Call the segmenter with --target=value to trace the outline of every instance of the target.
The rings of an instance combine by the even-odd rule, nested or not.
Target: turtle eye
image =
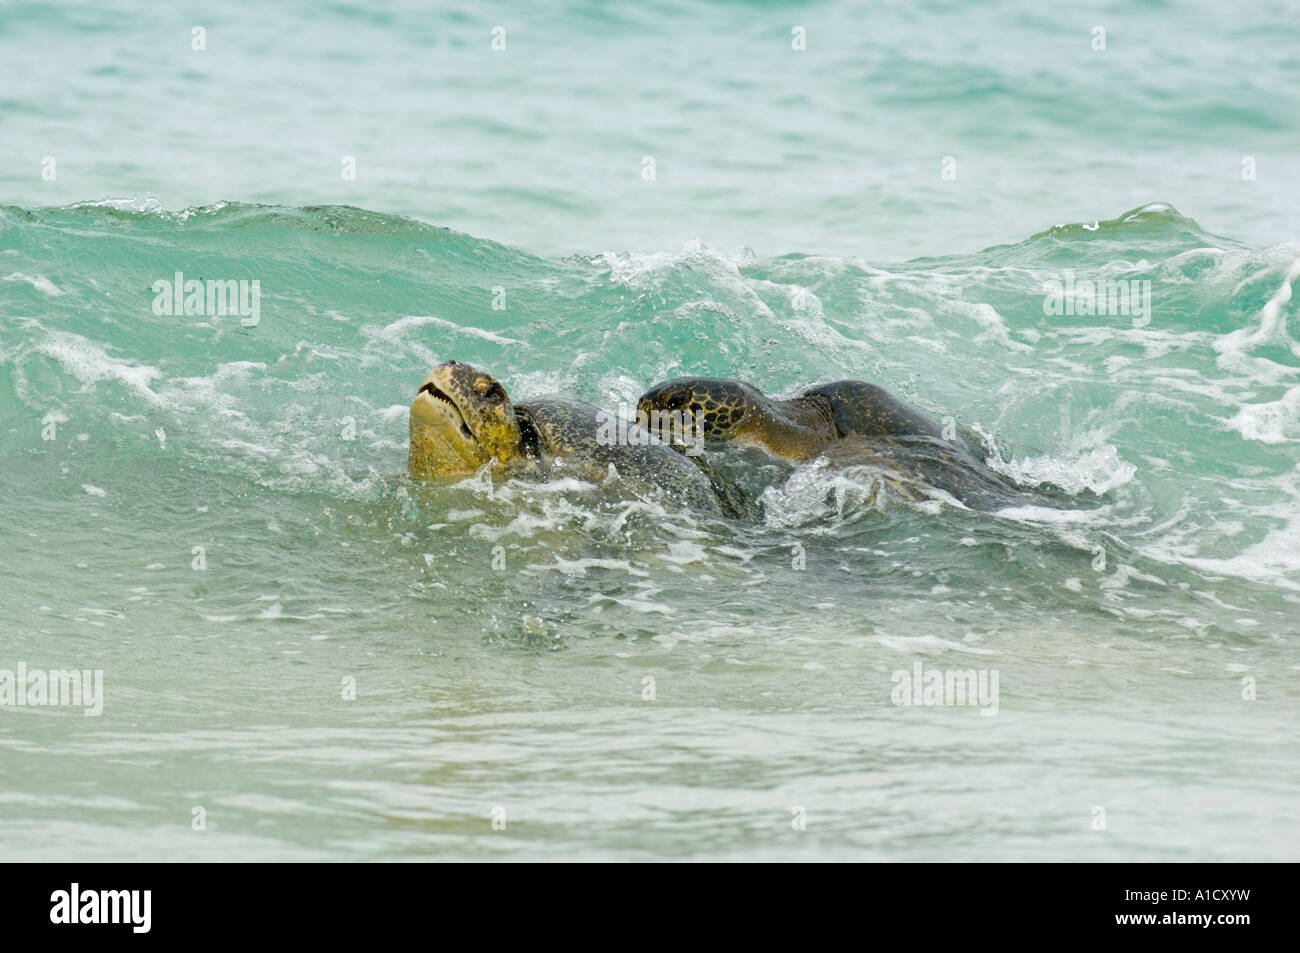
[[[499,403],[505,399],[505,392],[499,383],[494,381],[489,383],[485,381],[480,383],[479,392],[484,399],[492,403]]]

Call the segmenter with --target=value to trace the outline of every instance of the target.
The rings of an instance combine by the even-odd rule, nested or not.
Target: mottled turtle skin
[[[907,496],[917,498],[920,494],[906,484],[925,484],[945,491],[968,506],[992,509],[1030,501],[1022,488],[984,464],[958,434],[945,435],[943,426],[934,418],[898,400],[881,387],[863,381],[845,380],[812,387],[789,399],[769,398],[753,385],[737,380],[706,378],[680,378],[654,387],[639,398],[638,417],[655,420],[655,414],[677,413],[694,420],[696,430],[711,449],[735,444],[761,447],[770,454],[797,463],[824,455],[840,463],[879,463],[896,472],[904,484],[892,483]]]
[[[465,478],[489,466],[491,473],[511,476],[532,474],[549,477],[568,475],[594,482],[604,482],[613,465],[621,486],[634,495],[663,496],[704,516],[738,515],[737,496],[722,477],[651,436],[643,445],[628,445],[600,439],[601,433],[610,429],[609,418],[590,405],[546,398],[513,405],[501,384],[485,372],[461,362],[447,361],[431,369],[411,405],[408,469],[412,477],[429,480]]]

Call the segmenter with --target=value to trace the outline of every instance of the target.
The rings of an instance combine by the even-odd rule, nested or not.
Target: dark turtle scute
[[[613,466],[621,480],[635,493],[647,495],[661,494],[703,515],[738,515],[730,499],[715,491],[715,482],[725,494],[725,486],[715,480],[708,470],[669,445],[657,442],[637,445],[601,442],[597,437],[608,422],[597,409],[588,405],[557,399],[541,399],[515,405],[516,415],[535,430],[542,458],[561,458],[589,479],[599,479]],[[629,423],[628,430],[636,430],[636,423]]]
[[[858,436],[907,436],[924,435],[942,440],[942,425],[932,417],[900,401],[883,388],[863,381],[841,380],[811,388],[801,393],[797,400],[823,399],[829,403],[833,422],[839,437]]]

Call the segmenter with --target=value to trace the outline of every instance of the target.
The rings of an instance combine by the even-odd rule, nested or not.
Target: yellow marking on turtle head
[[[460,478],[474,474],[487,463],[498,471],[523,456],[521,431],[508,395],[496,379],[477,368],[455,361],[447,361],[434,367],[423,381],[410,407],[408,470],[413,477],[424,479]]]

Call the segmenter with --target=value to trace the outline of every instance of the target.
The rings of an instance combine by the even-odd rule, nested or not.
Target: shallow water
[[[579,4],[534,24],[521,11],[497,60],[478,14],[273,12],[256,32],[251,9],[209,24],[205,56],[188,49],[192,20],[19,5],[0,19],[5,144],[26,157],[0,168],[0,668],[103,670],[103,714],[85,718],[78,707],[0,706],[0,856],[16,859],[1295,859],[1300,612],[1300,355],[1294,287],[1300,277],[1293,52],[1250,45],[1280,22],[1265,6],[1223,24],[1208,5],[1161,33],[1161,4],[1123,15],[1104,54],[1088,49],[1089,15],[1073,26],[1010,4],[991,21],[943,4],[859,14],[834,2],[808,11],[809,50],[789,64],[790,9],[682,3],[662,17]],[[685,373],[745,377],[775,395],[841,376],[868,379],[980,436],[1004,473],[1060,488],[1049,504],[979,514],[945,499],[904,500],[867,467],[773,469],[759,522],[720,522],[573,481],[423,487],[405,478],[406,406],[430,365],[451,357],[490,369],[516,398],[562,394],[616,411],[653,383]],[[156,314],[154,282],[184,277],[259,281],[258,323],[230,314]],[[895,684],[916,666],[997,675],[994,705],[895,705]],[[1150,281],[1147,314],[1050,314],[1045,289],[1072,280]],[[1069,119],[1091,102],[1110,102],[1115,121],[1069,137]],[[1206,68],[1252,47],[1249,78]],[[143,135],[158,114],[176,115],[176,135]],[[1254,149],[1261,175],[1243,184],[1237,158]],[[342,154],[360,156],[356,181],[336,179]],[[939,159],[956,150],[958,180],[940,181]],[[56,180],[39,179],[44,154],[58,156]],[[641,156],[654,152],[658,177],[641,180]]]

